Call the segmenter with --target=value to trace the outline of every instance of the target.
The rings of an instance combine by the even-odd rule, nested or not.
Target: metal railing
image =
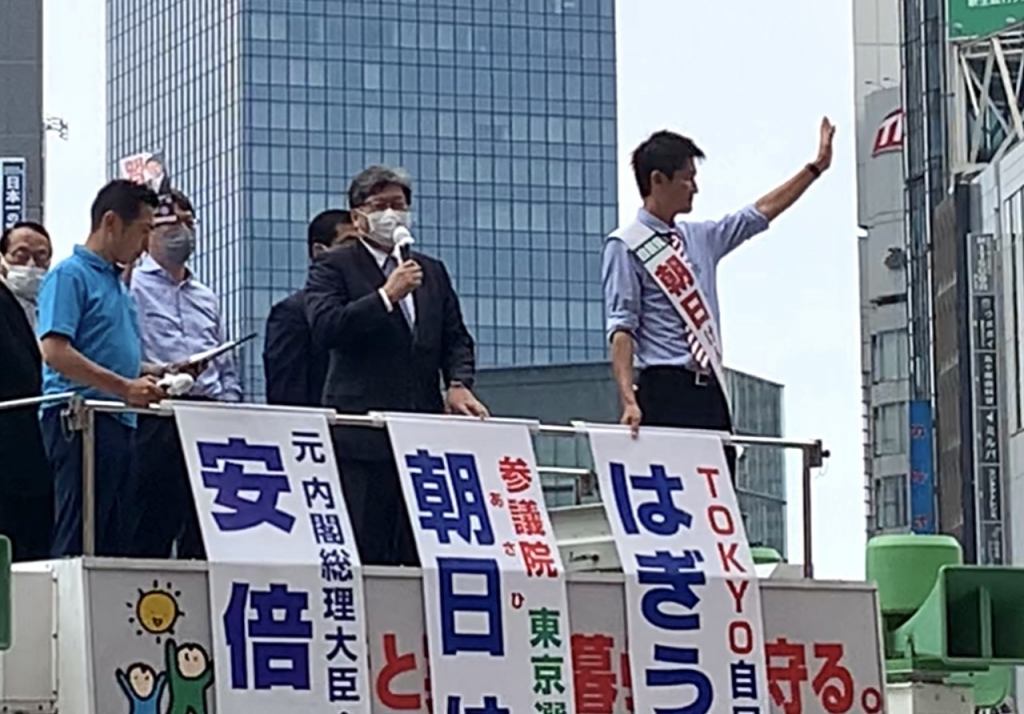
[[[129,412],[167,417],[173,417],[174,401],[166,401],[147,409],[133,408],[119,402],[83,400],[71,393],[0,402],[0,411],[18,408],[25,408],[61,401],[67,401],[71,428],[82,433],[82,505],[83,555],[95,555],[95,417],[96,413],[113,414]],[[829,454],[823,447],[821,440],[806,441],[769,437],[743,436],[721,433],[724,441],[732,445],[769,447],[801,451],[801,496],[803,516],[802,535],[804,556],[803,573],[807,579],[813,578],[813,539],[812,496],[813,470],[822,467]],[[358,426],[370,428],[386,428],[386,422],[381,414],[356,415],[340,414],[327,408],[322,409],[249,404],[232,404],[219,407],[227,409],[290,411],[308,413],[312,411],[325,414],[332,426]],[[581,434],[580,423],[571,425],[537,425],[536,432],[544,435],[577,437]],[[589,469],[538,465],[538,472],[579,477],[590,475]]]

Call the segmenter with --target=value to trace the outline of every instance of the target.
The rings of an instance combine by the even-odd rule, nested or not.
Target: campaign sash
[[[732,412],[724,372],[718,326],[684,249],[682,241],[675,232],[659,233],[638,221],[612,232],[611,237],[620,239],[637,258],[668,298],[685,325],[685,336],[688,346],[700,372],[713,372],[725,399],[727,409]]]

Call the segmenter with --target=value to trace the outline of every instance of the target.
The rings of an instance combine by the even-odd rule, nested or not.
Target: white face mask
[[[378,211],[367,214],[369,225],[369,233],[367,238],[376,244],[389,250],[395,246],[394,231],[400,226],[409,227],[410,211],[398,211],[389,208],[383,211]]]
[[[46,270],[33,266],[25,266],[15,265],[7,267],[7,282],[14,294],[23,299],[35,302],[40,285]]]

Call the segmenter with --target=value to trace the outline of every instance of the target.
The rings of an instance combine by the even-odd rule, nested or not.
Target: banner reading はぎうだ
[[[744,528],[719,435],[645,428],[636,439],[624,427],[587,426],[602,498],[626,581],[627,625],[635,710],[677,709],[685,704],[692,714],[723,711],[745,714],[768,710],[760,595]]]

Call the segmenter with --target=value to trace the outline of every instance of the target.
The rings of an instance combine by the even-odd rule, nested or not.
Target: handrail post
[[[803,574],[806,579],[813,579],[813,537],[811,485],[812,481],[811,458],[811,447],[805,447],[801,452],[802,478],[801,482],[803,519],[803,541],[804,559]]]
[[[81,496],[82,526],[82,554],[88,556],[95,556],[95,465],[96,461],[95,444],[95,411],[80,399],[76,398],[69,403],[67,410],[67,423],[70,430],[81,432],[82,473]]]
[[[827,454],[824,450],[821,439],[801,448],[802,478],[803,541],[804,559],[803,574],[806,579],[813,579],[813,520],[812,516],[813,504],[812,493],[813,469],[822,467]]]
[[[91,409],[85,407],[82,434],[83,470],[82,499],[83,554],[87,556],[95,556],[95,508],[96,504],[95,489],[95,412]]]

